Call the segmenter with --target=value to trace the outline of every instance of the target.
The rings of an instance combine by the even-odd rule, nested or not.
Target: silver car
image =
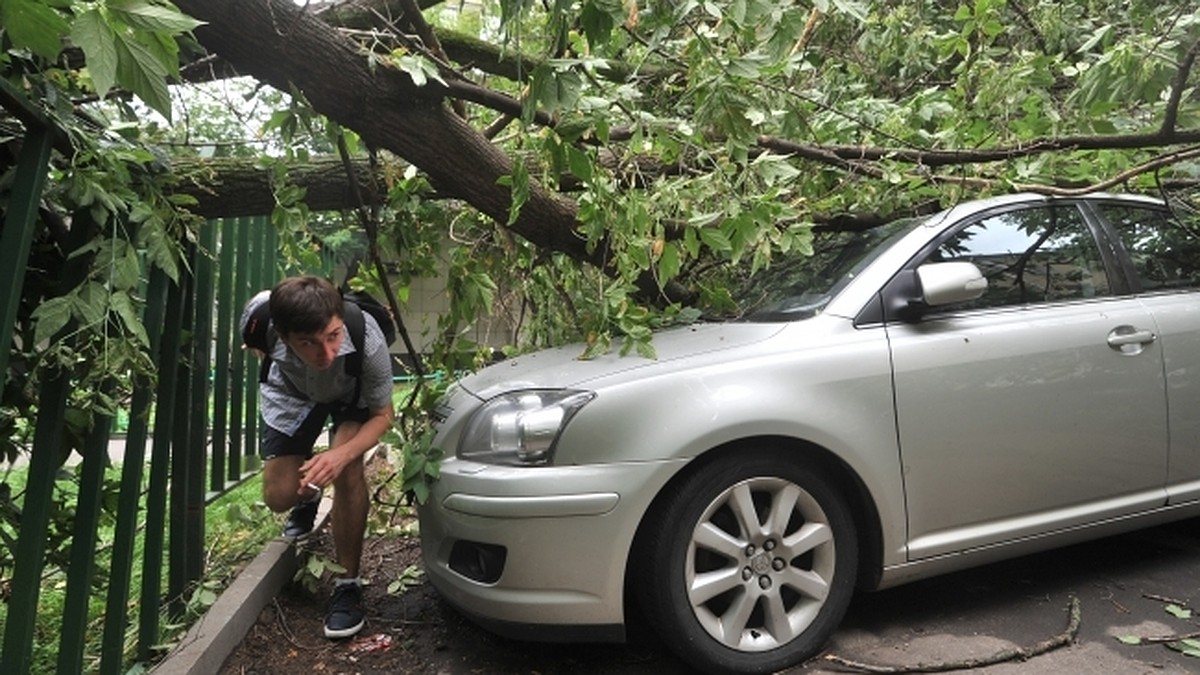
[[[678,328],[654,336],[657,359],[609,356],[584,361],[578,345],[516,357],[464,378],[443,402],[436,445],[447,453],[439,480],[419,514],[426,572],[444,598],[483,625],[504,635],[535,640],[620,640],[636,611],[683,660],[704,671],[762,673],[787,668],[815,654],[835,630],[856,589],[878,589],[994,560],[1200,514],[1200,240],[1159,200],[1119,194],[1054,199],[1024,194],[962,204],[932,216],[892,223],[801,265],[781,264],[754,278],[755,311],[737,320]]]

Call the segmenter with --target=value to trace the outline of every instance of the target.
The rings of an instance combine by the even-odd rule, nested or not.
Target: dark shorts
[[[278,456],[299,456],[307,459],[312,456],[314,446],[328,419],[332,418],[332,424],[329,429],[330,444],[337,429],[345,421],[352,421],[363,425],[371,416],[368,408],[356,408],[340,404],[317,404],[293,435],[289,436],[263,423],[261,429],[260,457],[265,460]]]

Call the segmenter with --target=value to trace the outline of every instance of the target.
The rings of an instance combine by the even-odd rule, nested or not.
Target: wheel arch
[[[832,482],[839,493],[843,495],[854,519],[860,555],[856,588],[870,590],[878,586],[881,575],[883,554],[882,531],[878,509],[867,487],[854,470],[833,452],[822,446],[806,440],[779,436],[753,436],[730,441],[709,449],[692,460],[661,487],[643,514],[634,535],[628,556],[624,585],[625,617],[635,617],[638,612],[632,591],[639,566],[638,559],[645,555],[644,544],[647,525],[675,485],[722,457],[754,448],[771,447],[791,461],[796,461],[812,467]]]

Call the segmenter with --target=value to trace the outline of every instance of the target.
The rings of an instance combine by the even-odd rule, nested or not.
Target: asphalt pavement
[[[1034,650],[1065,635],[1071,625],[1071,607],[1078,604],[1078,628],[1073,641],[1030,658],[970,669],[986,675],[1094,674],[1169,675],[1200,672],[1200,656],[1188,656],[1170,648],[1163,638],[1193,635],[1200,642],[1200,518],[1015,559],[857,597],[827,653],[850,662],[894,669],[874,672],[936,672],[928,667],[977,663],[1019,649]],[[793,669],[788,674],[857,672],[828,659]],[[1143,638],[1142,644],[1125,644],[1134,637]]]

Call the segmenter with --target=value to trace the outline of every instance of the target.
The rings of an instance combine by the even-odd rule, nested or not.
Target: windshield
[[[737,299],[739,307],[743,309],[742,319],[749,321],[792,321],[810,318],[816,315],[848,284],[896,240],[926,220],[922,218],[906,218],[863,232],[827,234],[816,241],[812,257],[799,255],[775,263],[751,277]]]

